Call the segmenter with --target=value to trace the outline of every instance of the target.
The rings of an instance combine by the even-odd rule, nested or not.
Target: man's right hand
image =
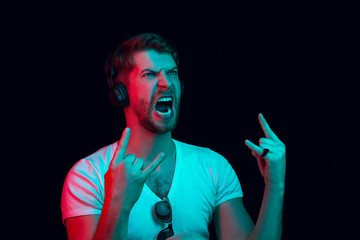
[[[155,159],[144,169],[144,161],[142,158],[138,158],[132,154],[126,155],[126,152],[131,132],[130,128],[126,128],[123,132],[113,157],[110,163],[109,168],[104,177],[105,179],[105,201],[115,202],[121,204],[122,204],[122,209],[130,212],[135,203],[139,198],[146,180],[153,171],[157,168],[164,158],[164,153],[159,153]]]

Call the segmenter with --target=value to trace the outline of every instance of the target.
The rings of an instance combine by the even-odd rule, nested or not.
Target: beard
[[[174,116],[168,119],[164,118],[161,122],[156,122],[153,116],[154,108],[155,104],[152,99],[150,103],[145,101],[144,99],[140,99],[138,102],[134,103],[134,111],[137,116],[138,116],[141,127],[142,126],[149,131],[158,134],[165,133],[169,131],[171,131],[175,129],[178,121],[179,112],[180,108],[180,101],[174,99],[174,107],[173,105]]]

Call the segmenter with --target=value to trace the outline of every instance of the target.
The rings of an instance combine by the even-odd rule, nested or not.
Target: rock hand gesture
[[[260,171],[264,178],[265,184],[271,188],[269,189],[275,188],[283,190],[285,185],[286,153],[286,149],[285,145],[276,135],[271,129],[267,122],[261,113],[258,116],[260,124],[265,135],[265,138],[259,138],[259,145],[257,145],[248,140],[245,141],[245,143],[250,150],[252,150],[252,154],[257,160]]]

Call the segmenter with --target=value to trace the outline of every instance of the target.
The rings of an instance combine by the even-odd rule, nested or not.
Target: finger
[[[125,128],[119,141],[118,144],[117,148],[116,148],[112,162],[110,163],[111,167],[116,163],[123,161],[124,159],[128,144],[131,132],[131,129],[129,128]]]
[[[264,174],[263,170],[266,166],[266,160],[258,155],[256,158],[258,163],[258,165],[261,171],[260,171],[263,176],[264,176]]]
[[[119,144],[120,147],[118,155],[121,159],[123,159],[126,153],[127,148],[131,133],[131,129],[129,128],[125,128],[125,130],[124,130],[121,138]]]
[[[261,143],[259,146],[263,149],[262,152],[263,150],[264,152],[264,149],[268,149],[271,153],[272,152],[271,149],[273,149],[273,146],[270,145],[265,143]]]
[[[256,154],[261,155],[263,151],[263,149],[255,144],[248,140],[245,140],[245,143],[248,148],[256,153]]]
[[[137,158],[135,155],[131,154],[127,155],[126,155],[124,159],[124,163],[128,166],[130,166],[134,164]]]
[[[133,170],[136,171],[143,170],[144,166],[144,159],[140,158],[137,158],[133,164]]]
[[[255,157],[259,156],[256,152],[252,150],[251,152],[254,157],[257,158]]]
[[[278,144],[278,143],[271,139],[267,138],[260,138],[259,141],[259,146],[261,143],[265,143],[272,146],[277,146]]]
[[[278,141],[280,141],[278,137],[276,135],[272,130],[268,124],[266,120],[262,114],[260,113],[259,112],[258,118],[263,131],[266,137],[273,140]]]
[[[166,155],[162,152],[163,153],[159,153],[157,157],[143,170],[143,173],[144,179],[148,179],[146,178],[160,165],[164,158],[164,155]]]

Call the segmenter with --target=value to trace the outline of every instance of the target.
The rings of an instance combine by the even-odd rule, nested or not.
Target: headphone
[[[108,96],[112,105],[117,108],[123,108],[129,105],[129,100],[128,93],[124,84],[119,82],[114,83],[113,79],[115,78],[117,74],[115,70],[114,69],[114,63],[113,58],[109,61],[111,61],[110,70],[109,68],[108,75],[110,89],[108,93]]]
[[[108,93],[108,96],[112,105],[117,108],[123,108],[129,105],[129,98],[128,93],[124,84],[120,82],[116,82],[115,85],[113,79],[116,78],[117,73],[114,69],[114,62],[112,58],[110,68],[108,72],[108,76],[110,89]],[[181,98],[183,95],[184,89],[184,85],[183,81],[180,80],[181,88]]]
[[[113,79],[116,75],[115,71],[114,70],[112,66],[110,70],[109,69],[110,74],[109,78],[110,90],[108,94],[111,104],[112,105],[117,108],[123,108],[129,105],[130,101],[129,100],[129,96],[127,91],[125,85],[120,82],[118,82],[114,84]]]

